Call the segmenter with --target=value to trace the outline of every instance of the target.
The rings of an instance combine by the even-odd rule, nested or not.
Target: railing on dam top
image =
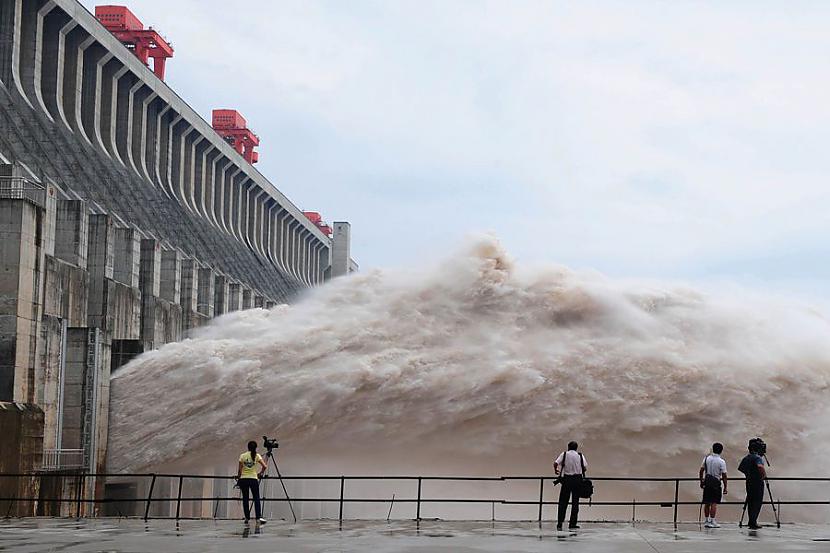
[[[61,516],[80,517],[110,516],[100,510],[101,506],[114,505],[112,516],[183,520],[237,518],[228,516],[227,505],[235,505],[238,512],[240,496],[217,493],[224,483],[224,491],[232,491],[233,476],[158,473],[126,474],[102,474],[64,471],[14,474],[0,474],[0,516],[11,516],[13,505],[21,503],[62,505]],[[497,520],[495,506],[510,506],[533,509],[534,516],[509,519],[543,521],[543,508],[558,505],[557,499],[546,499],[545,493],[558,495],[558,489],[552,487],[553,476],[339,476],[296,476],[268,477],[262,481],[262,499],[265,504],[287,504],[296,521],[293,505],[310,503],[336,505],[333,516],[306,517],[346,520],[344,506],[356,504],[381,504],[389,509],[385,520],[390,520],[394,506],[408,505],[414,507],[413,517],[399,517],[419,521],[437,517],[424,517],[423,508],[428,505],[454,504],[490,506],[493,520]],[[637,509],[672,509],[672,521],[677,528],[679,508],[685,506],[701,506],[700,500],[681,500],[681,484],[699,486],[699,479],[692,477],[590,477],[596,486],[595,498],[582,506],[631,509],[631,523],[637,520]],[[650,489],[650,496],[660,495],[654,489],[660,486],[669,486],[669,495],[662,499],[602,500],[603,483],[622,483]],[[483,496],[479,493],[464,497],[447,496],[448,490],[459,485],[475,485],[479,491],[483,485],[496,484],[522,484],[525,492],[534,489],[532,496],[526,493],[525,497]],[[410,496],[367,497],[347,494],[348,484],[362,483],[385,484],[391,482],[407,482],[413,489]],[[334,484],[335,495],[305,497],[283,492],[293,482],[328,482]],[[94,497],[95,481],[118,485],[142,485],[144,492],[133,497]],[[830,499],[791,499],[773,498],[771,490],[764,498],[764,504],[774,506],[777,521],[783,506],[830,506]],[[767,480],[777,487],[786,483],[803,483],[815,492],[819,483],[830,483],[830,477],[771,477]],[[183,512],[183,505],[208,504],[213,506],[206,517],[202,508],[196,517]],[[188,481],[195,481],[198,485],[189,487],[204,490],[207,483],[213,483],[214,493],[194,495],[184,492]],[[35,480],[41,484],[27,489],[39,489],[40,493],[29,495],[9,494],[9,489],[24,489]],[[427,496],[424,490],[426,484],[440,483],[441,490]],[[62,489],[68,493],[55,494],[56,486],[49,484],[51,479],[63,479]],[[722,505],[742,507],[744,502],[737,500],[722,501]],[[167,482],[167,492],[159,493],[161,481]],[[736,490],[731,497],[743,498],[743,490]],[[736,478],[728,480],[733,487],[744,479]],[[829,487],[822,490],[824,498],[830,496]],[[124,504],[141,507],[137,509],[121,508]],[[219,513],[221,503],[225,503],[224,516]],[[479,518],[458,518],[454,520],[483,520]],[[54,496],[45,495],[43,490],[51,490]],[[16,483],[9,487],[9,479],[16,479]],[[154,510],[154,504],[167,507]],[[36,507],[32,514],[41,513]]]
[[[16,199],[25,200],[40,207],[44,207],[46,198],[46,189],[43,185],[25,178],[17,176],[0,176],[0,199]]]

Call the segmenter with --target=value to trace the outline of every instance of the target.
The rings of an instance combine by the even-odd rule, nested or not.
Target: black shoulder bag
[[[579,496],[582,498],[590,499],[594,492],[594,488],[593,484],[591,480],[586,478],[585,475],[586,470],[582,453],[579,453],[582,470],[582,480],[580,486],[579,492]],[[563,463],[564,465],[564,458]]]

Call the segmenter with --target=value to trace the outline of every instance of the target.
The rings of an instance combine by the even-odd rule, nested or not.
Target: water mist
[[[823,469],[816,460],[826,458],[830,371],[830,323],[819,314],[799,306],[751,296],[720,298],[683,287],[619,283],[593,273],[581,273],[555,266],[540,270],[518,270],[494,238],[481,237],[441,265],[419,272],[373,271],[341,279],[311,291],[294,305],[237,312],[218,318],[186,340],[143,354],[113,376],[108,466],[115,471],[158,470],[226,459],[229,473],[247,440],[273,434],[280,438],[283,470],[296,473],[549,474],[551,460],[571,438],[581,441],[595,475],[693,475],[711,442],[723,441],[732,474],[750,436],[762,435],[780,474],[815,473]]]

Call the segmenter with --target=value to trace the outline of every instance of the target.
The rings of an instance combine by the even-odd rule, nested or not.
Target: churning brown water
[[[246,442],[266,434],[280,438],[283,470],[296,473],[549,474],[551,458],[572,438],[582,443],[595,475],[695,475],[700,458],[714,440],[723,441],[732,472],[748,438],[759,434],[767,440],[778,474],[821,473],[828,448],[828,385],[830,381],[830,325],[822,315],[799,306],[745,295],[719,298],[682,287],[624,283],[559,267],[530,271],[517,269],[494,238],[482,237],[442,265],[417,273],[374,271],[338,280],[310,292],[296,305],[237,312],[218,319],[190,339],[144,354],[113,377],[109,464],[116,471],[224,466],[230,474]]]

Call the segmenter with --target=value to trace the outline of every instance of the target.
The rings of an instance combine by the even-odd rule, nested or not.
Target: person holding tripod
[[[745,508],[748,514],[748,529],[760,529],[757,520],[762,507],[764,495],[764,483],[767,477],[763,456],[766,452],[766,444],[759,438],[752,438],[748,444],[748,453],[739,464],[738,470],[746,476],[746,493]]]
[[[559,455],[554,462],[554,473],[559,476],[558,481],[561,485],[558,508],[557,530],[562,530],[568,503],[572,502],[569,524],[569,529],[578,529],[579,499],[587,464],[583,455],[577,451],[578,443],[572,440],[568,445],[568,450]]]
[[[243,501],[243,509],[246,525],[250,519],[250,513],[249,496],[253,496],[253,499],[257,521],[261,524],[268,522],[263,518],[259,492],[259,480],[265,476],[267,470],[267,466],[261,455],[257,453],[257,443],[254,441],[249,441],[247,446],[248,450],[240,455],[238,462],[237,483],[242,493]],[[257,472],[257,463],[261,466],[262,470]]]

